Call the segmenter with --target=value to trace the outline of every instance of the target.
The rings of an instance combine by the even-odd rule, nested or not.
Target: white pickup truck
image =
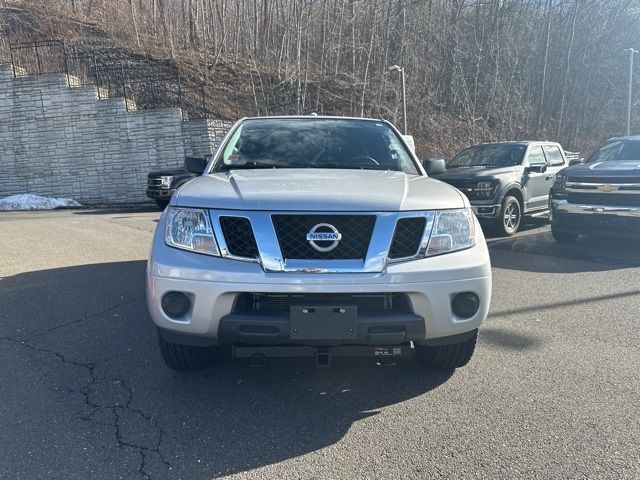
[[[179,370],[203,369],[230,352],[236,358],[248,358],[259,364],[272,355],[314,357],[318,366],[328,366],[334,356],[370,356],[385,364],[416,353],[430,367],[453,369],[467,364],[474,351],[478,328],[487,316],[491,297],[490,259],[483,234],[466,197],[452,187],[428,176],[429,169],[442,169],[426,160],[424,168],[398,131],[384,120],[310,116],[241,119],[229,132],[208,163],[195,157],[184,162],[189,171],[201,175],[178,189],[157,225],[147,269],[147,299],[149,312],[159,332],[160,351],[167,366]]]

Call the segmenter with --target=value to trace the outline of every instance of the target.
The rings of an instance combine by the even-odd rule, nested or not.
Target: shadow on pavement
[[[523,217],[519,229],[519,234],[522,234],[546,227],[549,225],[548,215],[532,217],[527,216]],[[483,222],[481,224],[483,231],[487,239],[497,239],[504,238],[498,233],[497,228],[494,228],[491,223]]]
[[[105,478],[128,476],[122,471],[129,467],[152,478],[208,478],[249,470],[323,449],[338,442],[357,421],[377,414],[379,409],[423,395],[447,381],[451,374],[429,370],[413,359],[393,367],[377,367],[372,359],[336,359],[330,369],[315,368],[312,359],[282,359],[270,361],[265,367],[251,368],[244,362],[236,361],[198,373],[177,373],[167,369],[162,362],[156,345],[156,332],[146,312],[144,296],[145,261],[132,261],[78,266],[20,274],[3,279],[0,285],[3,319],[0,325],[0,355],[8,360],[0,371],[0,381],[12,389],[0,389],[0,404],[12,412],[11,421],[0,419],[0,428],[11,442],[3,447],[0,463],[11,464],[14,477],[83,476],[82,469],[104,472]],[[35,447],[32,438],[49,438],[51,425],[60,425],[55,442],[39,442]],[[22,462],[29,452],[33,452],[29,462]],[[29,423],[28,431],[17,418]]]
[[[486,326],[481,329],[481,337],[482,341],[501,348],[517,350],[525,350],[538,348],[541,344],[541,342],[538,338],[528,334],[507,329],[493,326]],[[492,318],[497,316],[492,314]]]
[[[581,237],[576,243],[560,243],[555,241],[548,229],[537,233],[521,234],[508,238],[488,239],[489,248],[493,267],[512,270],[547,273],[573,273],[631,268],[640,266],[640,249],[637,241],[618,238],[590,237]],[[513,253],[535,255],[533,260],[531,256],[514,255]]]
[[[136,205],[117,207],[96,208],[78,209],[73,211],[74,214],[83,215],[105,215],[120,214],[143,213],[160,213],[161,209],[154,204],[138,204]]]
[[[490,318],[509,317],[513,315],[525,314],[529,313],[533,314],[542,312],[546,310],[552,310],[565,307],[578,306],[584,306],[591,304],[613,300],[617,300],[622,302],[636,297],[640,297],[640,291],[634,290],[612,294],[595,296],[579,292],[576,296],[580,297],[572,300],[554,301],[523,307],[519,307],[503,310],[491,311]]]

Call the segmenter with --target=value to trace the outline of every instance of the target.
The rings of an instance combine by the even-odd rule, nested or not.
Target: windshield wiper
[[[488,164],[474,164],[470,165],[448,165],[447,168],[473,168],[477,167],[492,168],[499,168],[508,166],[512,166],[513,165],[508,165]]]
[[[287,168],[287,167],[280,165],[273,164],[264,162],[260,162],[252,161],[253,162],[248,162],[241,164],[232,164],[230,165],[224,164],[220,166],[220,171],[227,171],[241,169],[247,169],[270,168]]]
[[[378,166],[373,165],[369,166],[361,165],[350,165],[339,163],[327,163],[320,165],[310,165],[309,168],[328,169],[343,169],[366,170],[376,170],[385,171],[390,170],[389,168]]]

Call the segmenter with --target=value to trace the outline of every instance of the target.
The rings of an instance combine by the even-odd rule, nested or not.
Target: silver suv
[[[483,234],[466,197],[453,187],[429,177],[398,131],[384,120],[331,117],[270,117],[242,119],[232,128],[209,162],[191,156],[184,164],[189,171],[202,175],[179,188],[161,217],[154,237],[147,273],[147,299],[150,315],[158,328],[161,353],[168,367],[180,370],[202,369],[229,354],[261,363],[269,356],[314,356],[318,365],[329,365],[333,356],[370,356],[385,364],[417,353],[429,366],[450,369],[465,365],[473,354],[479,325],[485,320],[491,299],[491,275],[489,255]]]

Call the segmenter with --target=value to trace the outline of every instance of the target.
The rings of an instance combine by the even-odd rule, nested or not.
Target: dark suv
[[[592,233],[636,237],[640,236],[640,136],[612,138],[601,146],[581,165],[573,166],[562,171],[558,174],[552,190],[551,211],[551,229],[555,240],[563,242],[575,241],[579,235]]]
[[[558,143],[534,141],[523,141],[480,144],[463,149],[448,164],[445,172],[435,176],[440,180],[450,184],[464,193],[470,200],[473,210],[480,220],[495,225],[501,234],[509,236],[517,232],[524,214],[534,214],[546,212],[549,207],[549,194],[556,173],[568,165],[564,151]]]

